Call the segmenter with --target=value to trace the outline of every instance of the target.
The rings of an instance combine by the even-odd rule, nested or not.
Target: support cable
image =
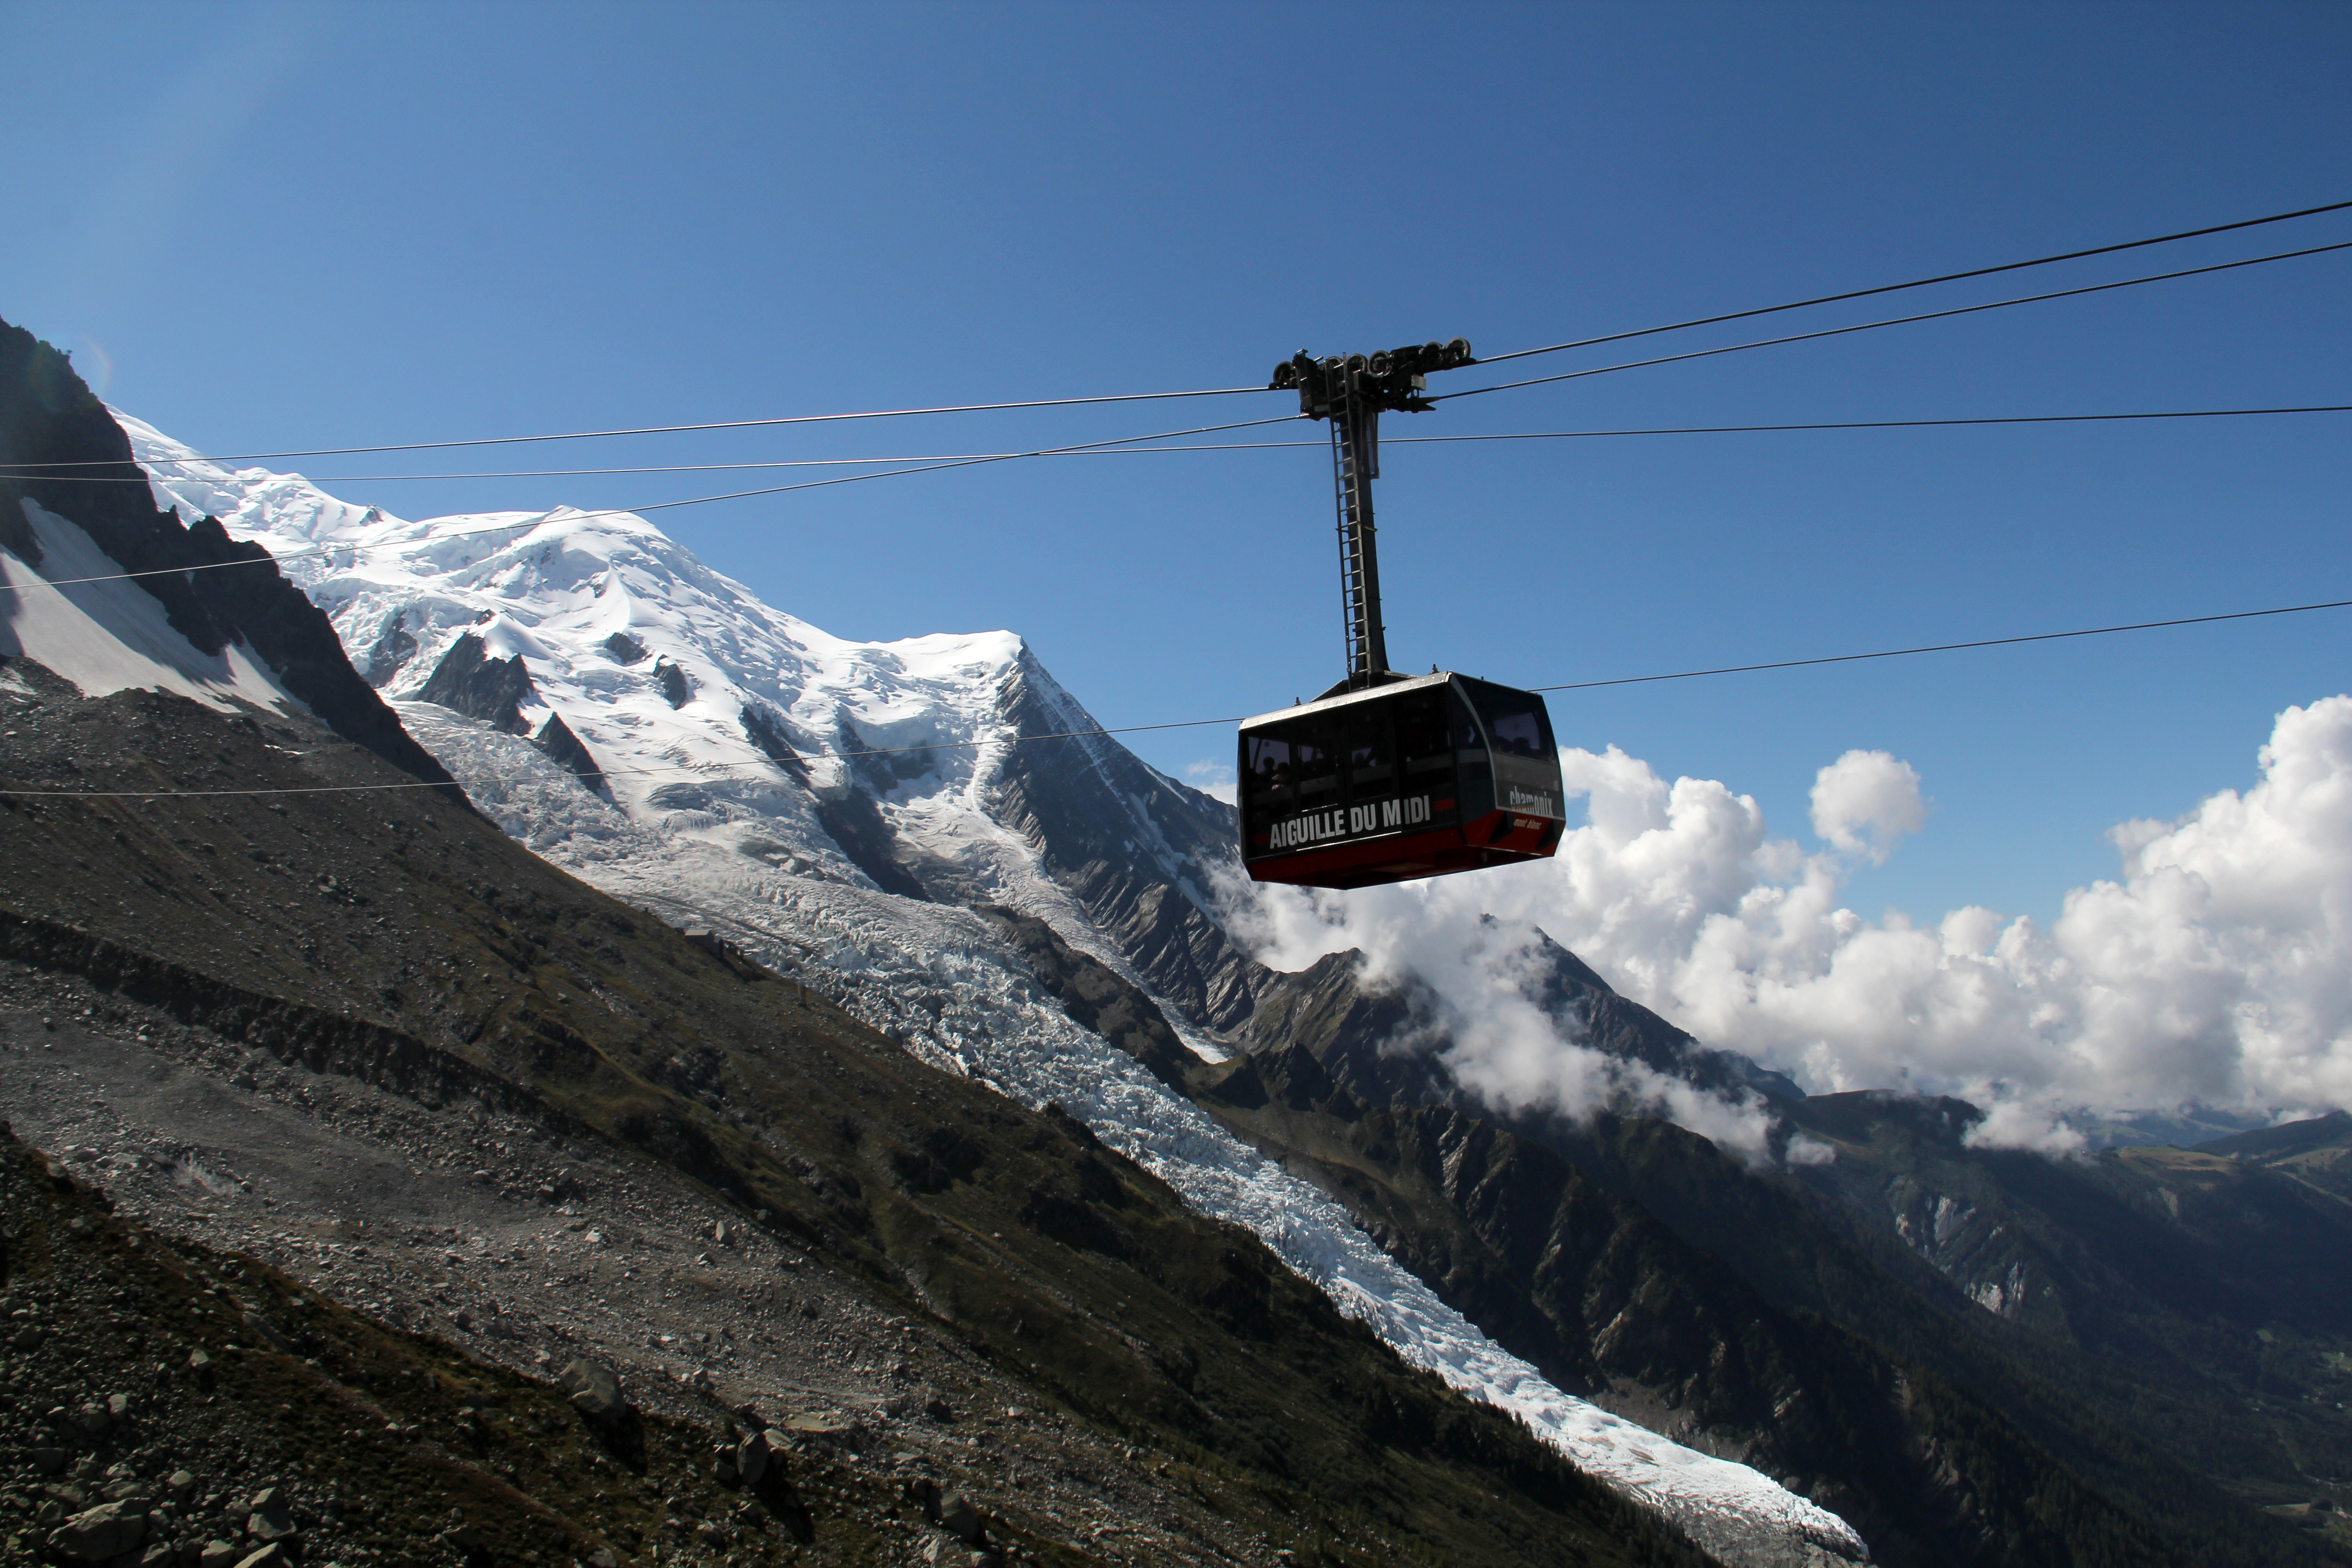
[[[1433,404],[1480,395],[1731,353],[1748,350],[1839,336],[1892,326],[1961,316],[2025,304],[2096,293],[2144,284],[2220,272],[2287,259],[2352,249],[2352,240],[2334,244],[2092,285],[1816,331],[1595,367],[1520,381],[1430,395],[1428,401]]]
[[[1173,392],[1034,400],[748,419],[455,440],[156,459],[178,464],[241,462],[291,458],[441,449],[802,425],[847,422],[968,412],[995,411],[1232,395],[1264,392],[1264,387],[1253,386]],[[43,465],[48,468],[102,466],[104,459]]]
[[[1708,426],[1600,428],[1574,430],[1381,437],[1385,445],[1440,444],[1689,435],[1859,430],[2223,418],[2352,412],[2352,404],[2138,412]],[[975,462],[1033,456],[1082,457],[1291,449],[1328,447],[1326,440],[1113,447],[1019,452],[943,454],[861,458],[810,459],[611,468],[433,474],[329,476],[309,479],[313,484],[349,484],[410,480],[431,481],[555,477],[580,477],[857,466]],[[173,483],[168,478],[110,476],[48,476],[40,482]],[[42,477],[13,473],[0,463],[0,479],[27,481]]]
[[[583,510],[574,514],[581,519],[630,515],[782,493],[1025,458],[1068,454],[1094,447],[1115,447],[1131,443],[1291,422],[1304,416],[1294,415],[1017,453],[976,456],[884,471],[730,492],[634,507]],[[248,559],[64,579],[41,579],[21,584],[0,584],[0,592],[17,592],[175,574],[341,553],[360,554],[413,547],[425,542],[472,537],[540,526],[553,513],[546,510],[511,522],[362,543],[337,543],[272,553]]]
[[[1647,336],[2023,269],[2286,221],[2352,208],[2351,200],[2126,242],[1838,293],[1662,325],[1542,346],[1484,358],[1480,363],[1490,363],[1618,342]]]
[[[290,458],[440,449],[879,419],[970,412],[998,411],[1242,395],[1267,390],[1258,385],[1144,394],[1114,395],[851,412],[425,442],[155,459],[174,464],[259,461]],[[1490,363],[1643,337],[2118,252],[2297,219],[2352,208],[2352,201],[2344,201],[2125,242],[1782,303],[1488,356],[1479,363]],[[99,466],[91,462],[45,465],[50,468]]]

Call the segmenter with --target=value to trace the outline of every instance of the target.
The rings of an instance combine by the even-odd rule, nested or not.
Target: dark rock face
[[[1805,1098],[1796,1082],[1738,1053],[1709,1048],[1650,1010],[1620,996],[1580,958],[1539,931],[1535,935],[1543,970],[1533,998],[1570,1037],[1621,1060],[1638,1061],[1663,1074],[1720,1092],[1752,1090],[1774,1100],[1796,1102]]]
[[[1157,993],[1204,1027],[1232,1029],[1251,1016],[1256,986],[1267,973],[1239,951],[1206,906],[1213,891],[1198,882],[1200,867],[1234,858],[1237,834],[1232,809],[1161,776],[1120,748],[1083,739],[1033,742],[1014,747],[1002,784],[999,819],[1037,845],[1045,869],[1075,895]],[[1039,695],[1031,678],[1034,661],[1024,649],[1020,671],[1007,694],[1006,715],[1024,737],[1058,734],[1069,728],[1066,717]]]
[[[569,728],[560,715],[551,714],[531,742],[553,761],[572,773],[593,791],[610,799],[609,784],[590,751]]]
[[[486,646],[478,635],[467,631],[452,645],[415,698],[485,721],[509,734],[529,735],[530,727],[519,710],[534,695],[525,662],[520,653],[502,660],[486,658]]]
[[[604,646],[615,660],[624,665],[633,665],[646,658],[648,651],[641,642],[624,632],[614,632],[605,640]]]
[[[682,668],[663,658],[656,664],[656,674],[667,700],[674,710],[681,708],[693,698],[694,687],[691,679]]]
[[[1368,985],[1361,973],[1363,954],[1353,950],[1326,956],[1303,972],[1273,975],[1263,985],[1244,1040],[1252,1057],[1302,1050],[1339,1089],[1370,1104],[1415,1106],[1441,1101],[1452,1091],[1451,1077],[1435,1057],[1444,1039],[1437,1028],[1435,995],[1415,979],[1394,988]],[[1399,1049],[1408,1040],[1421,1042],[1422,1050]]]
[[[1837,1157],[1793,1173],[1823,1216],[1894,1254],[1921,1262],[2001,1322],[2082,1353],[2126,1364],[2151,1382],[2227,1386],[2245,1404],[2229,1418],[2251,1426],[2284,1430],[2272,1392],[2283,1386],[2314,1390],[2334,1382],[2316,1346],[2340,1343],[2352,1330],[2352,1208],[2346,1202],[2352,1119],[2342,1114],[2230,1136],[2185,1150],[2158,1145],[2126,1147],[2063,1160],[1969,1143],[1983,1114],[1961,1100],[1857,1092],[1816,1097],[1790,1110],[1790,1121],[1833,1148]],[[2333,1395],[2309,1400],[2292,1442],[2306,1455],[2346,1441]],[[2269,1446],[2257,1436],[2236,1445],[2244,1456]]]
[[[380,689],[390,683],[417,651],[418,645],[415,638],[404,626],[403,615],[397,612],[389,618],[370,651],[365,674],[370,685]]]
[[[21,329],[0,321],[0,465],[76,465],[55,472],[134,482],[87,482],[61,478],[0,480],[0,542],[37,562],[21,504],[26,499],[79,525],[126,572],[156,574],[133,579],[164,607],[169,623],[202,652],[217,655],[234,641],[247,647],[287,689],[339,734],[369,749],[417,779],[446,784],[451,775],[402,729],[396,716],[352,668],[326,615],[282,576],[262,546],[233,542],[215,519],[183,527],[174,514],[157,510],[123,432],[59,353]]]
[[[782,722],[763,708],[747,703],[741,711],[740,721],[748,738],[765,754],[803,785],[809,782],[806,763],[784,737]]]
[[[929,902],[933,895],[919,878],[900,860],[895,837],[873,799],[854,788],[831,798],[819,794],[813,801],[818,824],[849,858],[884,891]],[[807,764],[785,738],[783,721],[765,708],[747,702],[740,718],[747,737],[804,789],[811,784]],[[674,666],[663,667],[684,682],[687,677]]]
[[[611,799],[610,784],[593,754],[558,714],[551,712],[535,734],[520,710],[524,703],[537,700],[524,658],[520,653],[504,659],[488,658],[483,640],[469,631],[454,642],[416,698],[485,721],[504,732],[529,737],[536,747],[598,795]]]
[[[820,825],[849,858],[885,891],[928,901],[931,896],[919,879],[895,857],[894,837],[873,799],[854,789],[836,801],[817,797],[815,813]]]

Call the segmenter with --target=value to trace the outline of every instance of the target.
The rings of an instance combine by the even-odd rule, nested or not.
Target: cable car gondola
[[[1272,385],[1300,390],[1302,412],[1332,424],[1349,675],[1317,700],[1244,721],[1237,741],[1243,864],[1255,881],[1348,889],[1551,857],[1565,828],[1565,792],[1548,713],[1540,695],[1448,671],[1411,678],[1386,668],[1370,482],[1377,475],[1378,412],[1425,410],[1424,373],[1473,363],[1466,342],[1458,339],[1364,356],[1316,360],[1303,353],[1277,367]]]
[[[1550,857],[1564,831],[1564,790],[1548,714],[1539,695],[1443,671],[1328,698],[1247,720],[1240,729],[1238,762],[1244,859],[1253,880],[1348,889]]]

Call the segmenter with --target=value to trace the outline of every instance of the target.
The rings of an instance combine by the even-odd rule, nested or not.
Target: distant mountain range
[[[1079,1123],[1209,1216],[1239,1224],[1410,1363],[1507,1412],[1724,1563],[2319,1563],[2352,1560],[2332,1519],[2351,1434],[2336,1401],[2351,1379],[2345,1118],[2238,1133],[2190,1149],[2127,1145],[2072,1161],[1971,1147],[1972,1107],[1884,1094],[1808,1098],[1790,1080],[1689,1037],[1547,940],[1527,993],[1567,1038],[1769,1114],[1771,1147],[1754,1163],[1630,1104],[1581,1121],[1496,1111],[1451,1078],[1444,1019],[1413,976],[1374,981],[1350,953],[1286,974],[1259,965],[1233,933],[1231,812],[1128,754],[1010,633],[850,644],[765,605],[635,516],[562,510],[404,521],[331,499],[296,477],[217,468],[124,415],[111,444],[70,395],[5,423],[12,452],[134,454],[205,562],[259,544],[317,608],[305,642],[187,641],[189,693],[225,711],[291,700],[422,783],[453,776],[479,813],[550,866],[691,933],[703,951],[801,981],[914,1058]],[[343,1000],[473,1058],[491,1046],[480,1005],[360,978],[348,956],[239,981]],[[10,563],[125,529],[175,569],[171,524],[94,512],[56,484],[0,496],[30,532]],[[175,575],[156,611],[240,626],[211,580],[280,581],[266,565]],[[1084,1254],[1120,1222],[1080,1195],[1025,1210],[1024,1225]],[[1391,1441],[1403,1415],[1363,1409],[1367,1440]],[[44,631],[20,620],[19,655],[45,664]]]

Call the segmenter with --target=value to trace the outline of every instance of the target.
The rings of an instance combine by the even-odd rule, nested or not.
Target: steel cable
[[[2025,304],[2091,294],[2154,282],[2221,272],[2287,259],[2352,249],[2352,240],[2323,246],[2026,296],[1744,342],[1601,366],[1451,393],[1429,395],[1428,402],[1440,403],[1485,394],[1726,354],[1748,350],[1833,337],[1892,326],[1961,316]]]
[[[1487,356],[1476,363],[1491,363],[1643,337],[2028,268],[2277,223],[2352,208],[2351,200],[2146,238],[1808,299]]]

